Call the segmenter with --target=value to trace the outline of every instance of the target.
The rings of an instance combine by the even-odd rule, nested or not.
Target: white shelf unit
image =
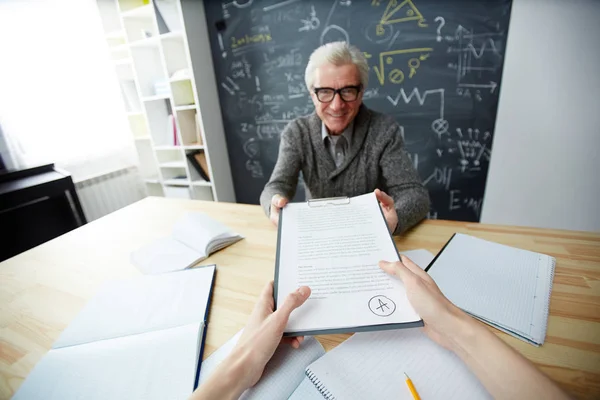
[[[98,7],[117,78],[122,89],[125,112],[137,150],[140,167],[148,195],[187,198],[205,200],[235,202],[235,198],[220,111],[215,114],[214,103],[218,105],[216,84],[214,88],[197,87],[200,71],[214,80],[214,74],[207,31],[200,41],[195,37],[192,52],[187,38],[198,33],[195,22],[204,19],[203,5],[200,11],[191,10],[196,15],[184,17],[181,0],[97,0]],[[203,154],[208,181],[204,179],[192,161],[194,153]],[[199,65],[192,65],[192,60],[198,60]],[[186,29],[186,22],[192,29]]]

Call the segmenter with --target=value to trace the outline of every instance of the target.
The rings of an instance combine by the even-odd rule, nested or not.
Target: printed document
[[[282,209],[280,217],[276,274],[276,304],[281,305],[287,294],[302,286],[310,286],[312,293],[308,301],[291,315],[286,330],[288,334],[307,334],[349,332],[390,328],[390,324],[407,324],[414,326],[422,326],[422,320],[408,301],[403,284],[398,278],[387,275],[377,266],[380,260],[397,261],[399,256],[374,193],[350,198],[316,200],[304,203],[291,203]],[[410,326],[393,325],[398,328]]]

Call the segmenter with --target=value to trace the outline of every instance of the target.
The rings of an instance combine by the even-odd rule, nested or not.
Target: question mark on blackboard
[[[435,23],[436,22],[440,21],[441,22],[437,29],[437,41],[440,42],[441,42],[442,39],[441,32],[442,27],[445,25],[445,20],[443,17],[439,16],[434,19]]]

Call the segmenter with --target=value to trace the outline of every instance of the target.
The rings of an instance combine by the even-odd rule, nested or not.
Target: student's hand
[[[379,189],[375,189],[374,194],[375,192],[376,197],[379,202],[381,207],[389,229],[390,233],[392,233],[396,230],[398,223],[398,216],[396,210],[394,206],[394,202],[393,198],[384,192]]]
[[[311,291],[309,287],[303,286],[288,295],[278,309],[274,312],[273,281],[270,281],[265,287],[235,347],[227,358],[216,368],[208,379],[191,395],[190,400],[211,399],[237,399],[244,391],[257,383],[262,375],[266,364],[271,358],[280,343],[286,343],[297,349],[303,341],[304,337],[287,337],[282,339],[283,332],[292,311],[301,306],[309,298]]]
[[[273,224],[277,227],[278,226],[279,216],[280,211],[289,201],[288,199],[280,195],[277,194],[272,197],[271,201],[270,212],[270,219]]]
[[[442,293],[437,285],[429,275],[407,257],[402,254],[400,262],[379,261],[379,265],[386,273],[398,277],[403,283],[406,289],[408,300],[424,321],[424,331],[432,340],[450,350],[455,350],[455,344],[452,334],[460,328],[460,322],[470,318],[461,310],[449,301]]]
[[[298,349],[304,338],[303,336],[281,338],[291,313],[309,298],[311,291],[309,287],[303,286],[288,295],[278,309],[274,312],[273,281],[271,281],[264,289],[233,352],[237,354],[236,358],[246,361],[246,378],[249,388],[257,383],[261,376],[266,364],[270,360],[280,342],[289,344]]]

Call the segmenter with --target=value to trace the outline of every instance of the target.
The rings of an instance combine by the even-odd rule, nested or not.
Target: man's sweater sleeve
[[[388,144],[382,154],[380,161],[381,172],[389,195],[394,199],[395,207],[398,217],[398,224],[396,229],[393,234],[397,235],[409,229],[426,217],[430,207],[430,200],[428,192],[425,188],[404,147],[398,124],[394,123],[389,129],[391,130],[391,136]]]
[[[270,216],[270,206],[272,198],[276,193],[290,200],[294,197],[298,181],[302,158],[301,147],[301,131],[298,122],[292,121],[286,126],[281,135],[277,161],[270,178],[263,190],[260,197],[260,202],[266,215]]]

